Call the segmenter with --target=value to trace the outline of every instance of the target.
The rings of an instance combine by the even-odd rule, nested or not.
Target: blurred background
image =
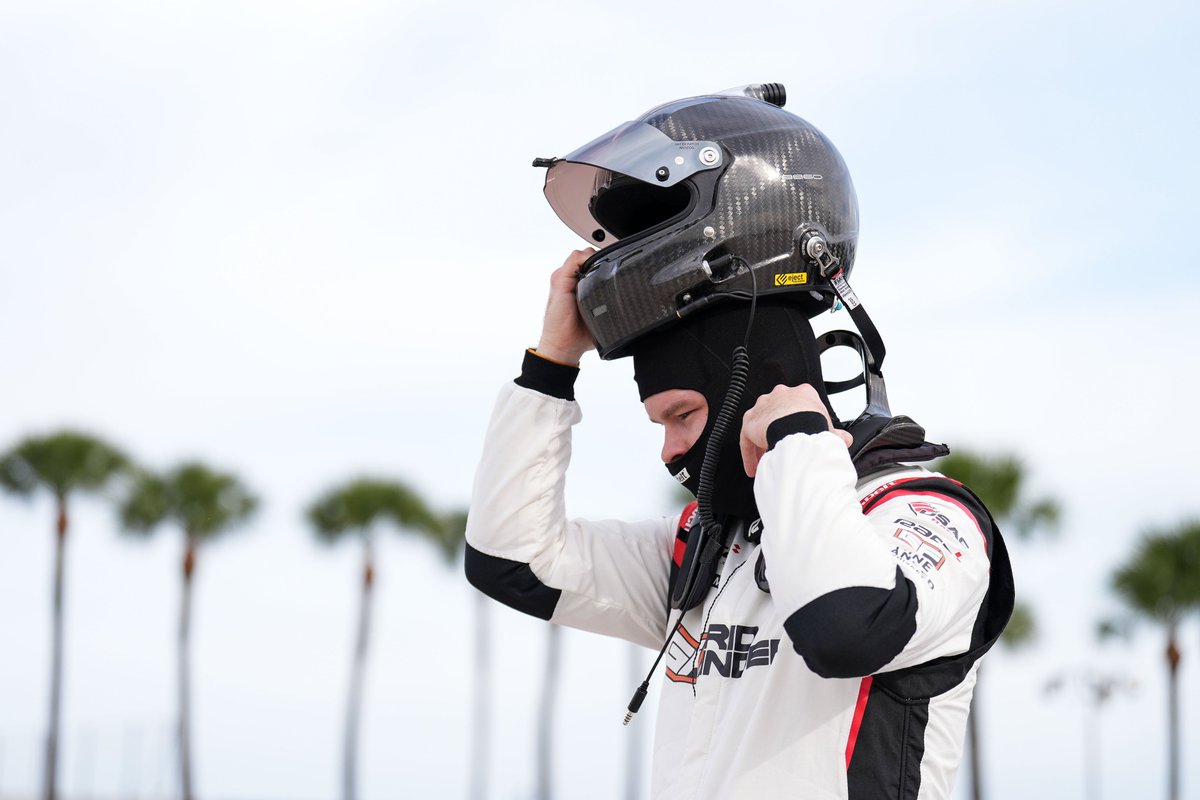
[[[1200,798],[1200,627],[1193,594],[1139,603],[1113,576],[1137,567],[1147,531],[1173,532],[1200,511],[1193,463],[1199,439],[1185,406],[1200,388],[1192,366],[1199,341],[1196,214],[1200,10],[1186,2],[690,3],[281,2],[3,0],[0,7],[0,458],[63,430],[83,431],[160,476],[193,461],[230,480],[218,494],[229,525],[194,550],[190,586],[190,773],[194,794],[215,800],[319,799],[345,795],[343,737],[363,586],[364,540],[373,542],[369,649],[363,662],[356,775],[360,797],[644,798],[656,692],[629,730],[619,720],[654,653],[570,630],[552,640],[544,624],[475,598],[443,517],[465,508],[492,399],[537,339],[548,274],[578,242],[545,203],[532,157],[563,154],[662,101],[763,80],[786,84],[789,109],[819,126],[841,149],[857,186],[863,224],[853,284],[887,340],[891,405],[960,451],[1019,459],[1023,508],[1052,500],[1060,522],[1011,539],[1019,596],[1035,625],[1024,647],[998,647],[986,662],[977,699],[983,794],[991,798],[1168,797],[1169,708],[1179,715],[1179,797]],[[122,519],[133,482],[120,476],[98,491],[70,491],[63,563],[63,639],[57,794],[65,799],[180,797],[177,680],[186,521],[160,491]],[[0,798],[41,795],[53,665],[56,503],[53,491],[0,492]],[[679,504],[624,362],[603,363],[587,355],[577,391],[584,408],[568,490],[571,514],[639,518],[677,512]],[[353,519],[317,524],[313,505],[361,477],[408,487],[362,537]],[[1167,621],[1176,629],[1178,704],[1168,705]],[[559,656],[557,680],[544,680],[550,642]],[[965,764],[956,797],[974,796]]]

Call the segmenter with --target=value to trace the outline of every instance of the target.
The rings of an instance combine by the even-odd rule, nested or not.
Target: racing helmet
[[[853,264],[858,230],[857,199],[846,165],[831,141],[811,124],[783,109],[786,94],[781,84],[756,84],[719,93],[677,100],[655,108],[561,158],[534,160],[534,166],[548,167],[543,191],[560,220],[599,250],[581,266],[577,295],[580,312],[595,341],[600,358],[613,359],[629,354],[629,346],[643,336],[720,300],[787,293],[811,316],[834,305],[840,296],[836,282],[848,276]]]

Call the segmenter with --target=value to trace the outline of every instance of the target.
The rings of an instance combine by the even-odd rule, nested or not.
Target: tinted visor
[[[602,247],[650,228],[682,212],[690,203],[690,190],[679,183],[698,172],[721,167],[725,157],[719,145],[706,141],[675,141],[651,124],[636,121],[624,124],[554,163],[548,168],[544,192],[552,207],[565,224],[583,238]]]

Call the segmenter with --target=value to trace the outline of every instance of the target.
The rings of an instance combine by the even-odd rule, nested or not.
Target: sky
[[[1200,11],[1185,2],[690,3],[243,2],[3,0],[0,4],[0,341],[0,448],[67,426],[96,432],[155,470],[194,458],[238,474],[263,501],[253,521],[201,551],[194,609],[195,762],[202,797],[313,800],[335,796],[360,555],[352,543],[318,544],[302,512],[325,489],[362,474],[405,479],[441,510],[465,507],[491,403],[537,338],[549,273],[578,242],[546,204],[532,157],[561,155],[663,101],[766,80],[786,84],[789,109],[815,124],[841,149],[857,187],[862,226],[853,284],[889,344],[886,373],[892,405],[953,447],[1019,454],[1028,466],[1030,498],[1057,497],[1065,512],[1058,538],[1012,544],[1019,595],[1036,611],[1041,635],[1030,649],[989,655],[978,692],[991,797],[1082,797],[1085,730],[1097,733],[1105,797],[1164,796],[1166,694],[1162,631],[1142,624],[1128,642],[1097,642],[1096,622],[1123,613],[1107,583],[1144,531],[1200,514],[1187,403],[1200,389],[1190,365],[1200,334],[1194,187],[1200,182],[1200,114],[1194,101]],[[69,797],[173,797],[174,642],[182,536],[167,529],[146,540],[122,534],[106,499],[81,497],[71,506],[62,782]],[[456,565],[404,532],[383,531],[360,769],[363,798],[466,796],[475,598]],[[52,507],[45,496],[27,502],[0,496],[0,798],[37,793],[48,687]],[[628,362],[602,363],[589,354],[576,389],[586,416],[576,433],[567,507],[576,516],[645,518],[675,510],[655,430],[636,401]],[[556,727],[556,783],[566,798],[617,796],[630,732],[618,724],[635,684],[627,645],[568,630]],[[493,603],[484,612],[493,644],[490,798],[529,797],[545,627]],[[1195,753],[1200,712],[1200,625],[1182,628],[1183,753]],[[1113,674],[1130,683],[1094,718],[1084,697],[1087,677]],[[1185,764],[1182,796],[1200,799],[1200,770]],[[635,734],[652,739],[654,690]],[[1068,691],[1042,690],[1063,675]]]

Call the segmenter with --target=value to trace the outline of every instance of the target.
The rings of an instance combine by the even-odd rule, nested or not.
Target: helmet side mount
[[[675,299],[676,317],[682,319],[705,307],[712,302],[732,297],[748,299],[752,297],[751,293],[739,291],[724,291],[719,288],[721,284],[741,275],[753,275],[751,268],[740,256],[726,251],[720,246],[700,262],[701,269],[706,277],[701,283],[679,293]]]
[[[848,282],[840,260],[831,250],[824,233],[814,226],[805,225],[797,228],[794,235],[803,255],[829,284],[841,305],[845,307],[861,334],[861,340],[870,359],[864,362],[864,367],[882,379],[881,366],[886,354],[886,349],[881,336]],[[835,303],[832,310],[836,310],[839,304]]]

